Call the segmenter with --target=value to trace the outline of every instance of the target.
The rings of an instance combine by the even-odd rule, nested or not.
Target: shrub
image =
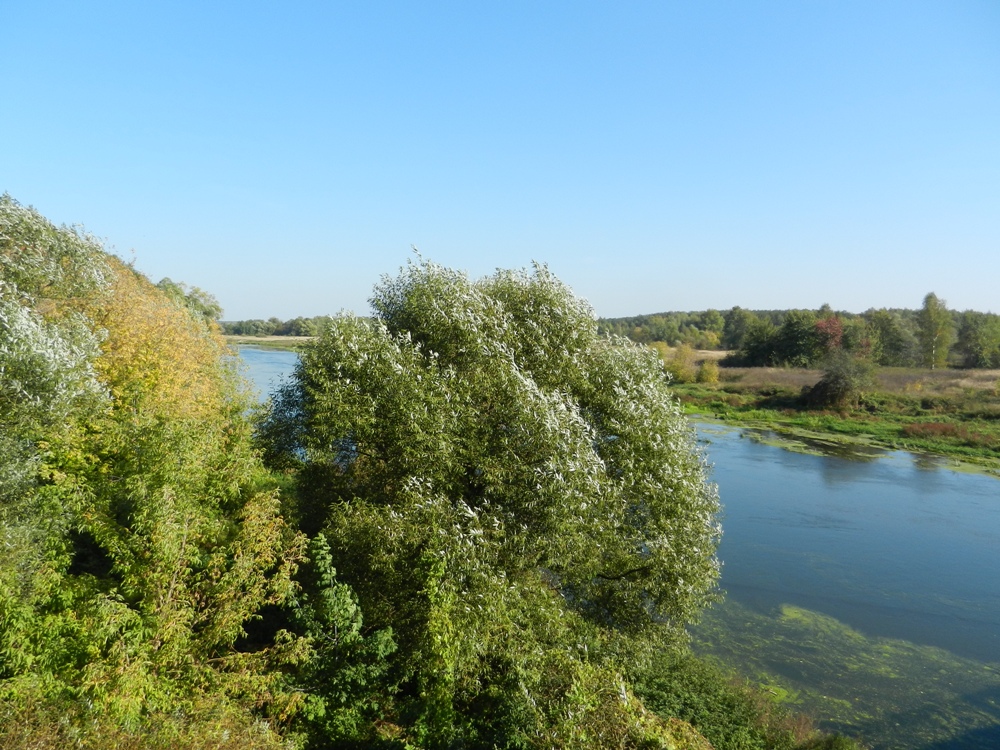
[[[696,378],[697,382],[702,383],[717,383],[719,380],[719,365],[713,360],[703,360],[699,366]]]
[[[310,535],[321,530],[329,541],[329,565],[354,592],[368,632],[391,628],[397,649],[385,656],[399,687],[386,710],[415,746],[515,747],[530,743],[548,747],[639,747],[663,728],[658,720],[647,725],[617,675],[666,643],[685,640],[684,626],[714,595],[717,494],[705,480],[705,465],[655,354],[624,339],[600,336],[591,310],[541,266],[531,273],[505,270],[480,281],[429,263],[419,263],[375,288],[372,319],[338,315],[303,352],[296,372],[261,425],[261,437],[280,466],[300,464],[301,524]],[[320,726],[317,744],[332,745],[330,732]]]
[[[671,359],[665,362],[665,368],[672,376],[675,382],[682,383],[689,383],[694,381],[696,377],[696,373],[694,361],[694,351],[688,344],[683,344],[676,348]]]
[[[870,390],[874,385],[875,366],[868,360],[839,350],[834,352],[827,358],[823,376],[819,382],[806,392],[807,401],[813,405],[843,408],[856,408],[865,391]]]
[[[652,669],[639,681],[637,691],[648,708],[663,717],[676,717],[688,722],[718,750],[857,750],[857,745],[847,738],[819,734],[807,717],[793,713],[777,703],[766,693],[749,683],[732,678],[716,666],[688,654],[678,655],[665,655],[656,658]]]

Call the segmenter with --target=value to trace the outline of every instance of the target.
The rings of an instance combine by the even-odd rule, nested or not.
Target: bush
[[[717,667],[689,654],[659,656],[648,673],[638,680],[637,691],[649,709],[663,717],[676,717],[688,722],[718,750],[857,750],[857,745],[851,739],[820,734],[805,716],[794,714],[777,703],[760,689],[728,675]]]
[[[696,379],[698,383],[708,383],[710,384],[719,382],[719,365],[713,360],[703,360],[700,365],[697,374]]]
[[[817,384],[805,392],[807,401],[813,405],[826,407],[845,408],[856,408],[862,396],[874,386],[875,367],[869,360],[840,350],[834,352],[827,358],[823,376]]]
[[[620,338],[600,336],[591,309],[540,266],[532,273],[503,271],[478,281],[432,264],[420,262],[375,288],[372,319],[338,315],[315,341],[305,347],[295,374],[261,425],[261,436],[278,466],[298,465],[302,530],[329,538],[329,565],[354,592],[368,632],[391,628],[397,649],[386,655],[389,671],[400,683],[385,714],[396,717],[410,743],[419,746],[635,747],[664,727],[658,720],[646,728],[619,675],[649,652],[685,638],[684,625],[714,596],[717,494],[705,478],[705,464],[654,353]],[[327,747],[333,738],[320,726],[316,742]]]
[[[298,539],[279,516],[279,502],[252,447],[247,393],[227,357],[229,351],[208,324],[83,234],[56,226],[6,197],[0,199],[0,406],[0,651],[0,747],[265,747],[277,741],[240,741],[235,727],[252,727],[264,706],[281,713],[298,699],[277,667],[294,648],[293,639],[262,643],[253,653],[238,650],[236,643],[261,608],[285,601],[293,587],[291,573],[300,556]],[[184,737],[206,737],[202,745]]]
[[[689,383],[694,381],[696,377],[696,373],[694,361],[694,351],[688,344],[682,344],[675,350],[671,359],[665,362],[665,368],[672,376],[675,382],[680,383]]]

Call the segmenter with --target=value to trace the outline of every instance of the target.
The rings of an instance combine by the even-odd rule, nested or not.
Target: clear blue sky
[[[414,2],[8,2],[3,7],[0,189],[59,223],[82,224],[155,281],[166,275],[215,293],[230,319],[365,311],[372,284],[407,261],[415,244],[425,257],[479,275],[542,260],[603,316],[717,308],[914,307],[932,290],[955,308],[1000,311],[1000,1],[893,2]]]

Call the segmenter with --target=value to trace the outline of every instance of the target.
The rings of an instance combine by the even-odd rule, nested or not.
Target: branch
[[[609,581],[614,581],[621,580],[631,575],[638,573],[648,573],[652,571],[653,566],[648,564],[631,569],[619,574],[613,575],[609,575],[601,573],[596,574],[598,578]]]

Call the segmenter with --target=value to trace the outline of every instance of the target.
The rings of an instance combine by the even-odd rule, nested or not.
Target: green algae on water
[[[711,608],[693,632],[695,651],[754,679],[777,699],[813,717],[825,729],[858,738],[876,750],[985,750],[1000,747],[1000,664],[980,662],[960,657],[945,650],[901,640],[867,636],[827,615],[786,604],[774,611],[762,613],[730,600]]]

